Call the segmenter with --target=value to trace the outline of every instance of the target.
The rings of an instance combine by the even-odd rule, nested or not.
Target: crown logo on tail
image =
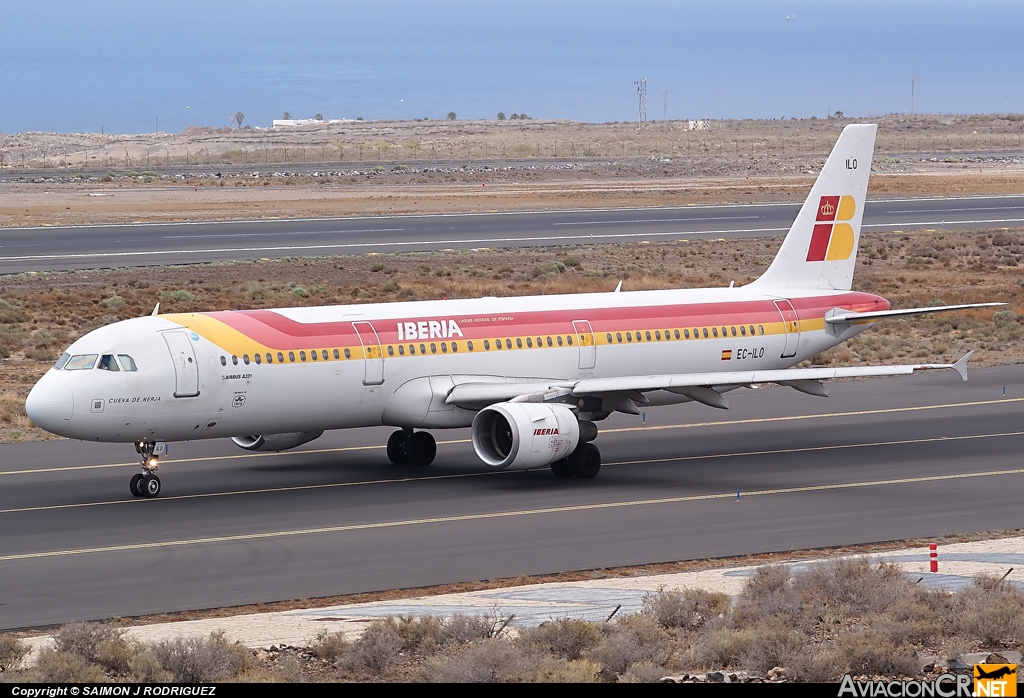
[[[823,216],[831,216],[835,213],[835,208],[830,202],[826,201],[822,205],[820,211]]]

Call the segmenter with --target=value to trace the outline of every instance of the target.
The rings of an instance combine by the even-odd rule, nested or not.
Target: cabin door
[[[585,320],[577,320],[572,323],[576,334],[580,352],[579,361],[579,369],[593,369],[596,364],[596,344],[594,335],[591,324]]]
[[[187,333],[183,331],[172,331],[162,333],[168,347],[174,366],[176,381],[174,394],[175,398],[195,397],[199,395],[199,381],[198,366],[192,344]]]
[[[362,346],[364,359],[364,376],[363,385],[381,385],[384,381],[384,365],[381,345],[378,336],[370,322],[352,322]]]
[[[785,329],[785,348],[780,358],[787,358],[795,356],[797,352],[799,343],[799,321],[797,313],[789,300],[785,299],[773,301],[782,319]]]

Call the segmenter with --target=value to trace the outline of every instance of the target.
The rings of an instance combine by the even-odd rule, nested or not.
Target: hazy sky
[[[855,116],[910,110],[910,75],[917,75],[915,105],[918,112],[1023,112],[1024,2],[957,2],[902,0],[647,2],[510,0],[503,2],[377,0],[351,3],[305,0],[300,2],[181,0],[160,4],[125,0],[82,2],[5,2],[0,25],[0,128],[5,133],[30,130],[137,132],[155,129],[178,131],[190,125],[224,126],[235,111],[245,112],[245,124],[265,126],[288,110],[294,117],[439,118],[454,110],[462,118],[493,118],[498,111],[590,121],[622,121],[636,118],[636,78],[648,78],[648,120],[661,119],[667,87],[669,118],[819,116],[838,109]]]

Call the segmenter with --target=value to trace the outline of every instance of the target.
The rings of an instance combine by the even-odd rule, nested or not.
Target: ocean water
[[[0,5],[0,133],[36,130],[129,132],[178,131],[192,125],[225,126],[236,111],[243,111],[246,125],[265,126],[281,116],[380,119],[443,118],[452,110],[461,118],[494,118],[498,111],[599,122],[637,119],[636,78],[647,77],[647,120],[670,118],[760,118],[824,116],[837,110],[857,117],[910,110],[913,75],[915,112],[1024,112],[1024,2],[923,0],[715,1],[561,1],[375,0],[371,2],[177,0],[168,4],[121,0],[25,2],[5,0]]]

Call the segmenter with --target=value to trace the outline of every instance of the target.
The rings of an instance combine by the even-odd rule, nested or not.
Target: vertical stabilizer
[[[853,124],[845,127],[770,267],[752,286],[774,289],[822,289],[849,290],[852,284],[877,125],[871,124]]]

